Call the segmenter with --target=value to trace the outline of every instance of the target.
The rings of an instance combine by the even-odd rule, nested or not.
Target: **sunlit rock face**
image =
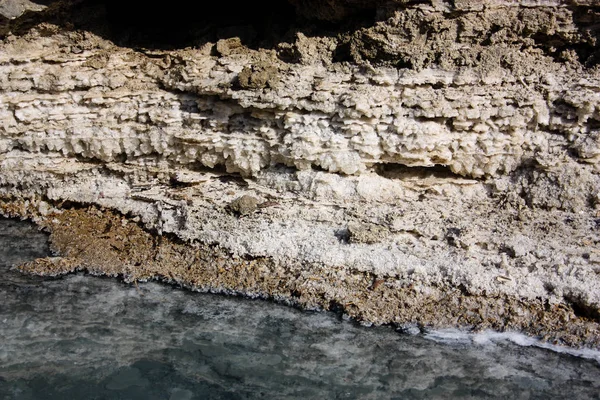
[[[17,15],[0,10],[0,190],[3,213],[32,218],[53,232],[55,249],[63,259],[41,261],[29,270],[41,273],[60,273],[79,268],[142,279],[157,277],[204,289],[271,297],[313,308],[339,308],[365,323],[411,322],[515,329],[571,344],[585,343],[596,346],[600,311],[598,234],[599,224],[600,94],[598,8],[590,1],[385,2],[349,1],[229,2],[209,12],[192,2],[175,2],[165,9],[98,1],[45,1],[45,10]],[[183,247],[188,273],[170,268],[181,255],[168,254],[160,263],[155,251],[163,245],[122,247],[129,235],[118,230],[132,222],[150,236],[165,237]],[[257,267],[225,279],[223,273],[240,259]],[[208,273],[203,267],[218,259],[222,269]],[[209,255],[201,263],[195,253],[200,250]]]

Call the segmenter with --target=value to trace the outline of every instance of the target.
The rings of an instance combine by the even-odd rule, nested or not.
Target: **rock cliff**
[[[125,6],[113,1],[47,1],[42,5],[26,1],[4,1],[0,1],[0,204],[3,214],[30,218],[49,231],[57,256],[22,266],[33,273],[60,274],[75,270],[122,276],[128,280],[162,279],[194,289],[265,297],[304,307],[338,310],[366,324],[395,323],[399,328],[445,326],[521,331],[566,345],[600,347],[600,43],[600,7],[590,0],[376,1],[361,0],[228,2],[208,12],[197,2],[175,2],[156,9],[134,1]]]

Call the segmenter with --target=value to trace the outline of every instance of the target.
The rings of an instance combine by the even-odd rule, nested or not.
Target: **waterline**
[[[383,398],[426,399],[466,398],[589,399],[600,398],[600,367],[596,359],[586,359],[508,340],[494,335],[466,335],[460,332],[438,331],[415,335],[400,334],[390,327],[362,327],[331,313],[305,312],[265,301],[195,293],[154,282],[133,286],[111,279],[75,274],[56,279],[26,276],[9,267],[5,261],[0,268],[0,399],[59,399],[230,399],[299,398],[379,399]],[[18,224],[20,238],[6,235],[10,230],[5,224],[1,240],[13,240],[0,248],[11,254],[0,254],[0,260],[23,261],[28,257],[44,255],[47,251],[33,229],[29,231]]]

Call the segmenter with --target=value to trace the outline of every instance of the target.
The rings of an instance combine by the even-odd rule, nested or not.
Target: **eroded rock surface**
[[[159,277],[195,288],[271,297],[309,307],[338,308],[366,323],[420,323],[440,326],[459,325],[522,330],[569,344],[597,346],[600,307],[600,177],[600,73],[597,66],[600,9],[590,1],[554,1],[420,2],[292,1],[295,16],[281,22],[260,7],[261,26],[238,18],[186,32],[169,46],[139,26],[129,32],[114,15],[113,2],[55,1],[44,11],[5,22],[0,50],[0,191],[3,213],[31,218],[53,231],[55,248],[63,258],[41,260],[27,269],[41,273],[60,273],[80,268],[137,279]],[[156,258],[162,242],[127,250],[125,236],[114,236],[114,211],[123,214],[159,238],[166,236],[186,255],[169,254],[161,265]],[[85,231],[72,229],[76,225],[103,228],[87,241],[79,241]],[[202,269],[213,261],[219,268],[214,276]],[[180,257],[188,272],[171,272]],[[209,257],[201,263],[194,251]],[[242,201],[252,198],[251,211]],[[85,242],[90,251],[77,247]]]

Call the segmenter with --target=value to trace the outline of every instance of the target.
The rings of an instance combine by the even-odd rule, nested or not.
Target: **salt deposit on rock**
[[[213,245],[232,256],[262,261],[281,290],[258,288],[245,281],[203,281],[203,289],[269,296],[309,306],[330,308],[338,304],[350,315],[368,322],[417,322],[522,329],[574,344],[598,345],[600,206],[600,85],[597,10],[589,1],[443,2],[385,6],[357,2],[376,13],[376,20],[345,33],[317,29],[320,20],[354,19],[347,2],[337,1],[337,11],[290,2],[312,22],[269,47],[254,45],[243,36],[200,37],[193,46],[168,49],[121,44],[103,26],[107,8],[75,27],[61,26],[61,16],[24,28],[19,17],[6,24],[0,50],[0,196],[4,213],[32,218],[52,230],[66,229],[61,217],[65,204],[93,206],[122,213],[156,234],[177,238],[190,246]],[[387,298],[365,301],[351,290],[361,287],[389,289],[388,297],[410,287],[417,301],[448,302],[455,319],[441,321],[432,305],[429,317],[413,314],[400,302]],[[163,266],[146,275],[144,261],[132,262],[125,250],[114,244],[124,268],[115,273],[148,279],[151,275],[200,286]],[[536,320],[541,329],[525,328],[531,315],[515,306],[506,314],[496,302],[521,302],[548,315],[548,321]],[[64,264],[102,271],[83,250],[76,254],[65,242],[56,246],[62,255],[81,259]],[[576,329],[555,321],[552,307],[566,307]],[[65,0],[39,15],[58,15],[74,8]],[[337,281],[354,281],[344,288],[318,280],[338,274]],[[231,205],[250,197],[253,207],[231,212]],[[289,283],[306,272],[303,289],[290,289]],[[472,301],[480,310],[470,310],[462,302]]]

